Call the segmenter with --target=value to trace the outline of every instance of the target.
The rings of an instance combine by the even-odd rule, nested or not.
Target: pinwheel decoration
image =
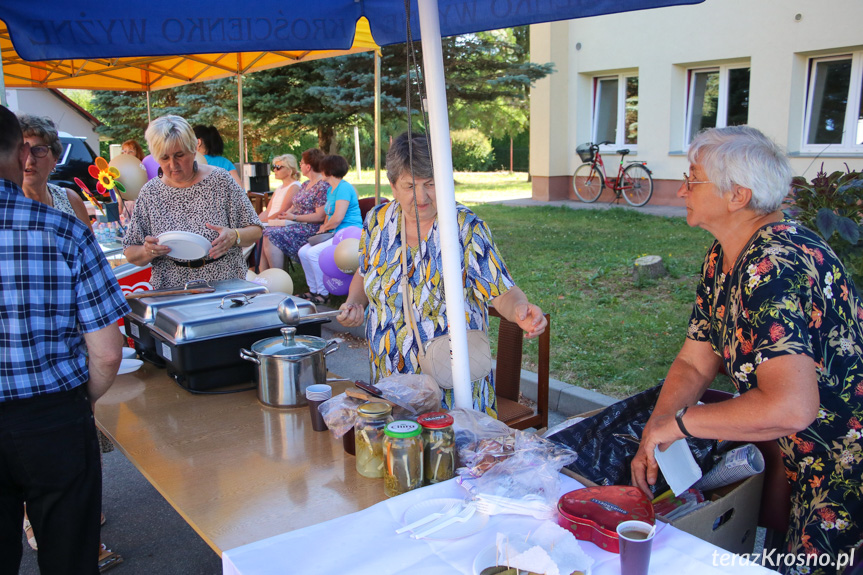
[[[84,182],[77,177],[74,177],[74,181],[79,187],[90,202],[105,216],[105,212],[101,204],[97,199],[95,195],[89,189]]]
[[[117,202],[117,196],[115,192],[115,187],[122,195],[126,190],[122,183],[117,180],[120,176],[120,172],[116,167],[110,166],[106,160],[100,156],[95,159],[95,164],[88,167],[88,171],[91,176],[97,179],[97,192],[103,196],[109,196],[113,202]],[[76,184],[82,185],[76,178]]]

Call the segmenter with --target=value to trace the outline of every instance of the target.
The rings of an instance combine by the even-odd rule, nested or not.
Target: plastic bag
[[[598,485],[631,485],[630,463],[639,448],[640,440],[644,427],[652,412],[661,389],[661,385],[632,396],[613,404],[597,414],[548,436],[550,440],[570,447],[579,454],[579,459],[566,467]],[[730,442],[688,437],[686,441],[696,461],[703,472],[711,469],[717,457],[735,445]],[[660,472],[653,490],[656,495],[669,489],[667,482]]]
[[[531,433],[512,429],[492,418],[478,412],[463,410],[454,410],[451,414],[459,425],[455,427],[460,460],[462,465],[457,471],[459,484],[470,492],[473,497],[483,494],[517,501],[534,502],[540,500],[554,510],[559,497],[560,485],[559,473],[560,469],[576,460],[577,456],[573,450]]]
[[[427,412],[440,410],[442,393],[438,385],[430,376],[419,374],[396,374],[380,380],[376,385],[383,393],[387,397],[411,406],[420,414]],[[343,393],[331,398],[320,405],[319,409],[329,429],[336,438],[340,438],[354,426],[357,416],[356,409],[365,401],[348,397]],[[415,415],[399,407],[393,407],[393,419],[416,419]]]

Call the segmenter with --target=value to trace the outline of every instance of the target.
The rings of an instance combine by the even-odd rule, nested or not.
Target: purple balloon
[[[321,269],[325,275],[333,277],[338,277],[341,273],[335,262],[334,255],[336,247],[335,245],[330,245],[321,251],[318,262]]]
[[[147,155],[142,161],[147,173],[148,180],[158,176],[159,164],[152,155]]]
[[[344,239],[353,238],[359,240],[362,232],[361,228],[354,226],[349,226],[351,227],[344,228],[336,233],[333,238],[333,245],[337,244]]]
[[[339,277],[331,277],[325,273],[323,277],[323,282],[329,294],[341,296],[348,294],[352,276],[350,275],[339,272]]]

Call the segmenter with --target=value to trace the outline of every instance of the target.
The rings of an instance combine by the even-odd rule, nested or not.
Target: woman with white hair
[[[275,177],[283,183],[275,190],[266,208],[259,216],[262,222],[267,222],[271,219],[276,219],[275,215],[290,209],[293,203],[293,198],[301,187],[299,181],[300,173],[295,155],[290,154],[284,154],[274,158],[271,168]]]
[[[242,255],[242,247],[254,244],[262,236],[262,225],[246,194],[226,171],[207,165],[198,165],[195,159],[197,140],[188,121],[178,116],[168,115],[152,121],[145,134],[149,149],[159,165],[158,176],[142,186],[124,241],[124,253],[128,261],[139,266],[152,265],[151,285],[156,289],[181,286],[192,280],[220,280],[246,277],[247,267]],[[174,259],[171,255],[171,247],[160,244],[158,236],[167,231],[184,231],[204,236],[211,244],[206,256],[193,260]]]
[[[649,494],[658,474],[653,448],[665,449],[675,440],[692,437],[750,442],[772,440],[778,442],[792,490],[790,525],[783,551],[800,556],[830,555],[834,563],[840,553],[849,552],[863,539],[863,424],[863,302],[844,266],[823,239],[782,214],[780,207],[790,188],[792,173],[786,158],[778,146],[754,128],[739,126],[705,131],[694,139],[689,150],[690,170],[677,194],[686,200],[688,225],[705,228],[716,238],[705,260],[685,343],[672,364],[631,466],[633,483]],[[727,401],[703,405],[696,404],[722,365],[741,394]],[[826,557],[820,557],[807,573],[825,573]],[[785,572],[797,573],[796,567],[784,565]]]

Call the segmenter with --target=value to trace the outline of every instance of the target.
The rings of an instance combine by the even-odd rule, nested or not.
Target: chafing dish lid
[[[231,294],[241,294],[252,295],[268,293],[268,289],[263,285],[240,279],[229,279],[227,280],[195,282],[186,286],[180,286],[175,289],[181,289],[197,287],[213,287],[216,291],[208,293],[191,294],[157,297],[146,297],[138,299],[131,299],[127,301],[131,310],[130,314],[136,317],[143,323],[152,324],[160,310],[185,305],[195,304],[204,301],[215,300],[217,305],[222,298]]]

